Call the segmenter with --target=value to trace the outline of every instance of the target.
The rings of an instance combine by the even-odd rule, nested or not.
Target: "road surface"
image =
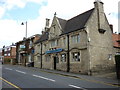
[[[109,85],[102,83],[93,82],[88,80],[89,81],[82,79],[80,79],[72,77],[61,75],[59,75],[57,74],[44,72],[38,69],[39,70],[35,70],[21,66],[13,65],[14,66],[10,65],[3,65],[2,68],[2,76],[1,78],[3,86],[2,84],[2,86],[3,90],[5,89],[3,88],[17,88],[21,90],[23,88],[34,88],[32,89],[39,88],[64,88],[68,89],[72,88],[85,90],[89,90],[89,89],[91,90],[101,88],[101,90],[105,89],[114,90],[119,90],[117,86]]]

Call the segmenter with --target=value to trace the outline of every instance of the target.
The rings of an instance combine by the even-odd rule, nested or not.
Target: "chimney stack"
[[[45,30],[46,32],[49,27],[49,23],[50,19],[46,18],[46,21]]]
[[[97,13],[98,21],[98,30],[103,29],[104,23],[104,16],[105,18],[104,13],[104,9],[103,5],[104,3],[100,0],[95,0],[94,5],[95,9]]]

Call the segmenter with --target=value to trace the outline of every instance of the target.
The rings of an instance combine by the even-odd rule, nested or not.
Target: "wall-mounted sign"
[[[20,45],[20,49],[25,49],[25,45]]]
[[[59,49],[50,50],[46,51],[46,54],[55,53],[63,51],[63,49],[61,48],[57,48]]]

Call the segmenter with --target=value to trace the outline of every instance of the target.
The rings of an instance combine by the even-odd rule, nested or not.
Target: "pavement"
[[[116,86],[120,87],[120,80],[118,80],[116,76],[116,72],[109,73],[105,74],[103,74],[99,75],[101,74],[92,76],[87,75],[83,75],[74,73],[66,72],[54,70],[43,69],[32,67],[26,67],[26,68],[37,71],[42,71],[43,72],[55,74],[60,75],[67,77],[71,77],[80,79],[84,80],[89,81],[100,83],[104,83],[110,85]],[[25,67],[23,66],[17,65],[13,65],[19,67]]]

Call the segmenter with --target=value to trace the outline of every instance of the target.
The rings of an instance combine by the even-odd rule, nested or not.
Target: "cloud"
[[[24,36],[25,38],[25,24],[23,27],[21,24],[22,20],[18,20],[17,22],[17,20],[7,19],[2,19],[2,16],[5,16],[3,15],[7,12],[5,11],[11,10],[17,7],[22,8],[24,8],[27,3],[31,2],[36,3],[42,5],[44,5],[46,2],[46,0],[4,0],[4,4],[3,2],[2,5],[0,7],[0,30],[1,28],[0,33],[0,39],[1,39],[0,43],[0,47],[2,47],[4,45],[10,45],[13,41],[14,43],[19,41],[23,39]],[[41,33],[40,29],[40,25],[42,28],[43,23],[41,26],[42,21],[41,23],[41,18],[38,17],[34,20],[28,20],[28,36],[31,36],[32,35]]]
[[[2,37],[3,42],[4,41],[8,40],[12,42],[13,41],[15,41],[21,38],[22,35],[23,37],[23,33],[22,28],[18,23],[17,21],[13,20],[0,20],[0,26],[1,30],[0,37]]]
[[[54,13],[57,12],[57,16],[59,16],[59,17],[67,19],[72,17],[85,11],[93,7],[95,7],[91,4],[88,3],[92,1],[87,0],[89,1],[88,2],[87,4],[86,1],[79,2],[81,1],[79,0],[75,0],[77,1],[71,0],[67,1],[69,0],[48,0],[48,2],[47,6],[44,7],[39,11],[41,16],[44,15],[45,18],[45,16],[49,18],[53,17]],[[93,1],[95,0],[91,0]],[[86,7],[87,6],[89,7]]]
[[[21,0],[7,0],[6,3],[6,7],[7,9],[11,9],[16,6],[22,8],[24,7],[26,3],[25,3]]]
[[[23,8],[27,5],[26,4],[30,2],[40,4],[41,6],[45,4],[47,1],[48,0],[4,0],[0,1],[0,18],[2,18],[2,16],[6,13],[7,9],[8,11],[13,9],[17,7],[19,8]]]
[[[75,16],[88,10],[92,8],[94,8],[94,1],[96,0],[82,0],[84,1],[78,0],[68,0],[70,1],[66,0],[48,0],[48,2],[47,6],[42,7],[39,11],[40,15],[40,18],[42,18],[42,20],[46,20],[44,19],[47,18],[52,19],[54,15],[55,12],[57,12],[57,16],[64,19],[69,19]],[[118,33],[118,16],[117,18],[118,8],[118,2],[119,0],[114,1],[114,0],[109,1],[105,0],[101,0],[104,2],[104,10],[110,24],[113,24],[114,32],[116,32],[117,31]],[[111,13],[110,15],[108,14]],[[112,7],[114,8],[111,8]]]
[[[37,17],[33,20],[27,20],[28,22],[28,37],[33,35],[36,34],[40,34],[43,29],[45,25],[45,19],[47,18],[52,19],[49,21],[52,21],[53,17],[55,12],[57,12],[57,17],[59,17],[65,19],[69,19],[75,16],[88,10],[95,7],[93,3],[95,0],[61,0],[4,0],[5,2],[5,4],[1,6],[0,7],[0,19],[1,17],[0,24],[0,29],[1,27],[0,35],[0,39],[3,39],[0,42],[0,47],[4,45],[4,44],[8,45],[12,43],[12,42],[16,42],[22,40],[25,35],[25,25],[23,26],[20,25],[22,21],[20,19],[19,21],[13,20],[6,20],[8,19],[2,20],[2,17],[6,11],[7,10],[11,10],[15,8],[15,7],[24,8],[26,4],[30,2],[37,3],[41,5],[43,5],[42,6],[39,11],[39,17]],[[104,3],[104,10],[108,19],[109,22],[114,25],[114,31],[117,31],[118,29],[117,22],[118,24],[117,18],[112,17],[114,16],[113,13],[116,13],[118,10],[118,0],[114,1],[114,0],[109,1],[107,0],[102,0]],[[109,13],[112,13],[110,16]],[[33,14],[35,14],[34,12]],[[114,8],[111,8],[112,7]]]
[[[2,17],[4,15],[5,11],[5,9],[1,7],[0,8],[0,17]]]

